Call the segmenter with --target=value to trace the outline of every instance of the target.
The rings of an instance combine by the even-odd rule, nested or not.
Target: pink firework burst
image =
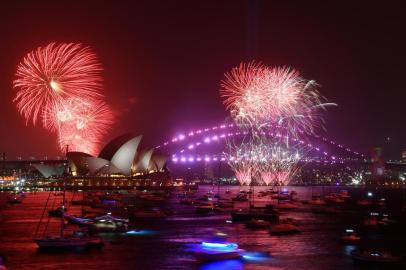
[[[259,63],[251,62],[249,63],[242,63],[237,67],[225,74],[225,79],[222,81],[220,93],[224,99],[224,103],[235,121],[240,124],[248,125],[255,128],[259,128],[272,124],[282,125],[293,133],[302,130],[313,132],[314,127],[320,119],[319,109],[332,104],[322,102],[323,98],[321,97],[316,89],[317,85],[314,81],[308,81],[302,78],[298,71],[285,67],[267,67]]]
[[[58,132],[59,145],[62,152],[68,144],[70,151],[79,151],[92,154],[96,154],[101,140],[113,123],[114,116],[112,110],[104,101],[100,101],[73,99],[68,99],[67,101],[59,103],[59,105],[52,111],[47,112],[48,125],[47,127]]]
[[[91,100],[101,98],[102,81],[101,72],[102,68],[95,54],[91,51],[89,47],[85,47],[80,44],[68,43],[52,43],[44,47],[40,47],[26,55],[21,63],[17,66],[16,78],[13,83],[14,88],[18,90],[14,100],[20,113],[25,117],[27,122],[31,119],[34,125],[39,118],[46,119],[43,114],[47,111],[52,110],[65,100],[69,98],[79,98],[85,100]]]

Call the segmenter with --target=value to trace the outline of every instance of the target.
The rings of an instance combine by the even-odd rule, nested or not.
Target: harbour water
[[[257,270],[268,269],[310,269],[314,270],[355,269],[390,269],[386,267],[355,264],[349,254],[356,246],[343,244],[340,240],[345,228],[357,226],[368,211],[360,211],[353,205],[343,206],[338,214],[315,212],[312,206],[300,203],[299,209],[281,212],[281,218],[289,217],[296,220],[301,232],[293,235],[277,236],[270,235],[269,230],[249,230],[241,223],[230,223],[230,216],[229,212],[203,215],[196,214],[193,206],[179,204],[176,195],[161,204],[174,211],[166,218],[133,223],[132,227],[146,231],[135,235],[117,234],[101,234],[106,244],[101,249],[81,249],[62,251],[39,251],[33,240],[48,195],[47,191],[38,193],[28,193],[22,204],[4,205],[4,194],[0,196],[3,200],[0,216],[0,254],[5,256],[8,269],[42,269],[186,269],[253,269]],[[185,244],[207,241],[216,231],[228,234],[228,240],[239,244],[240,248],[254,252],[269,252],[270,257],[265,260],[249,257],[237,260],[229,260],[203,264],[197,263],[192,255],[185,250]],[[376,248],[392,249],[405,257],[406,249],[403,244],[406,238],[400,227],[395,225],[389,229],[373,229],[365,232],[369,239],[363,244]],[[401,218],[401,214],[396,207],[402,203],[404,190],[372,190],[373,196],[387,198],[388,212],[393,212],[397,219]],[[290,187],[298,192],[300,200],[310,199],[312,195],[340,191],[338,187]],[[60,222],[58,218],[50,218],[46,233],[57,234]],[[233,197],[241,187],[220,187],[221,197]],[[368,190],[359,188],[348,190],[352,198],[362,198]],[[217,193],[217,187],[205,186],[199,188],[199,194],[212,190]],[[73,213],[80,213],[80,206],[70,206],[69,211]],[[394,269],[406,269],[405,264],[392,267]],[[45,230],[44,224],[39,229],[39,235]],[[67,198],[77,196],[67,192]],[[225,194],[226,189],[231,190],[231,194]],[[74,225],[68,225],[68,229],[74,229]],[[265,188],[257,187],[256,192]]]

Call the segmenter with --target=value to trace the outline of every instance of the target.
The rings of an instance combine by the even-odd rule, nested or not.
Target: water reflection
[[[228,270],[242,270],[244,265],[242,261],[234,259],[235,260],[226,260],[213,262],[202,265],[199,269],[202,270],[223,270],[227,269]]]

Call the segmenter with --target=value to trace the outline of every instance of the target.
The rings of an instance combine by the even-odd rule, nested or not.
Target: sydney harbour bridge
[[[292,143],[302,153],[298,163],[299,170],[292,176],[291,184],[306,185],[349,185],[376,184],[377,178],[385,184],[394,184],[393,180],[399,180],[398,176],[406,171],[406,164],[400,163],[386,163],[378,157],[376,157],[355,151],[347,146],[332,140],[326,137],[312,134],[304,134],[306,139],[294,138]],[[229,166],[227,159],[224,154],[227,150],[227,141],[245,136],[244,132],[237,128],[234,124],[223,124],[191,130],[169,138],[153,148],[154,152],[164,154],[167,158],[166,166],[172,179],[181,178],[187,181],[199,180],[201,182],[222,181],[226,184],[235,184],[236,180],[233,172]],[[2,175],[18,175],[20,179],[35,174],[34,164],[48,164],[54,166],[62,165],[67,162],[64,158],[52,159],[36,158],[32,157],[28,160],[7,158],[3,155],[2,166]],[[104,181],[104,186],[123,186],[123,179],[117,179],[93,177],[92,182]],[[270,132],[267,136],[278,136],[278,134]],[[146,180],[138,175],[137,179]]]

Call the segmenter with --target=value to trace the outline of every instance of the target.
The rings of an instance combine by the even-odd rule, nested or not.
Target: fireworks
[[[296,135],[299,130],[313,133],[315,127],[321,119],[319,111],[332,104],[328,103],[322,103],[323,99],[319,94],[317,90],[317,84],[313,81],[308,81],[301,77],[298,71],[285,67],[267,67],[261,64],[252,62],[250,63],[241,63],[239,67],[232,69],[230,73],[225,73],[225,80],[222,81],[220,93],[224,100],[226,107],[230,112],[233,119],[242,126],[247,125],[253,128],[260,129],[271,124],[282,126],[287,129],[290,133]]]
[[[52,43],[44,47],[40,47],[28,54],[18,66],[13,86],[17,91],[14,101],[18,110],[25,118],[27,122],[31,121],[35,125],[40,119],[45,128],[58,134],[59,145],[62,152],[68,145],[71,150],[92,153],[96,152],[98,143],[111,125],[113,120],[112,110],[103,100],[102,89],[101,65],[96,56],[90,49],[79,44]]]
[[[290,177],[298,168],[298,163],[300,160],[301,156],[297,147],[288,146],[278,143],[273,143],[269,138],[263,137],[252,137],[246,136],[240,141],[232,139],[226,141],[228,150],[224,154],[227,161],[230,166],[234,171],[237,179],[241,184],[250,184],[254,178],[258,184],[261,180],[267,185],[273,184],[282,185],[288,184]]]
[[[298,169],[297,165],[300,159],[300,144],[292,144],[290,140],[293,137],[297,143],[300,134],[315,134],[315,128],[320,126],[322,122],[320,111],[331,105],[336,105],[331,103],[324,103],[324,98],[319,95],[316,82],[302,78],[297,70],[285,67],[268,67],[258,62],[242,63],[225,75],[225,79],[221,83],[220,94],[227,109],[230,113],[232,118],[239,128],[244,129],[245,134],[249,133],[249,140],[240,144],[228,142],[228,162],[235,172],[237,178],[242,184],[246,182],[248,172],[251,178],[260,179],[267,184],[273,184],[286,185],[289,181],[291,175]],[[274,136],[267,138],[268,130],[271,130]]]
[[[48,128],[56,130],[59,134],[59,145],[62,150],[66,145],[70,145],[72,151],[79,151],[91,154],[96,154],[98,150],[99,141],[101,137],[105,135],[106,131],[113,122],[113,115],[109,106],[103,101],[86,101],[78,99],[69,99],[49,114],[52,120],[47,121],[49,124]]]
[[[39,118],[43,118],[45,110],[50,110],[64,100],[68,98],[96,99],[102,96],[100,92],[102,88],[102,79],[100,73],[102,69],[95,55],[88,47],[84,47],[80,44],[60,44],[52,43],[44,47],[40,47],[34,51],[30,52],[17,67],[16,78],[12,84],[18,91],[14,100],[19,111],[25,117],[28,122],[32,118],[34,125]]]

